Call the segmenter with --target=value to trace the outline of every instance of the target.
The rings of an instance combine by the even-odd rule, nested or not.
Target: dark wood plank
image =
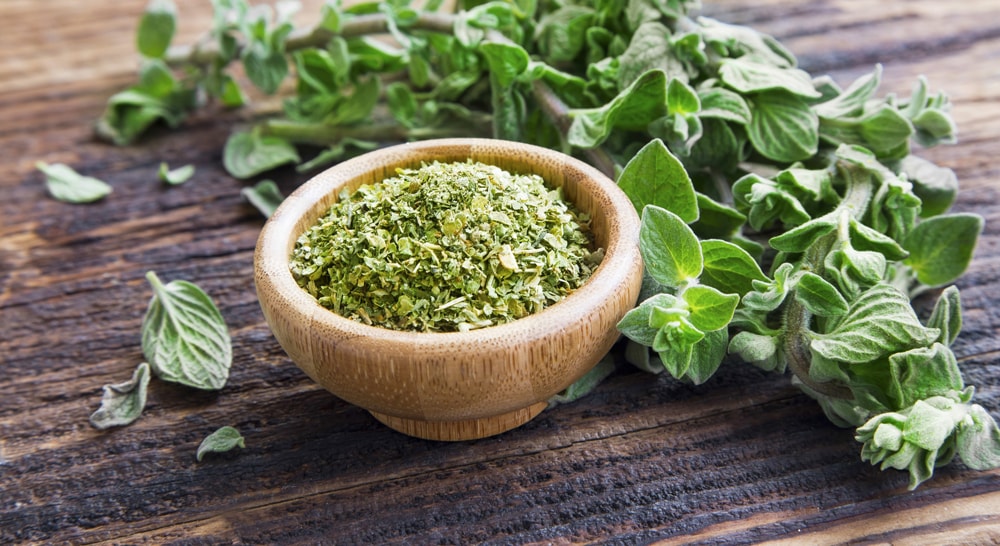
[[[54,543],[428,543],[713,542],[746,543],[780,539],[821,543],[864,541],[904,543],[996,541],[1000,535],[1000,472],[974,472],[954,463],[914,492],[907,492],[905,474],[879,471],[860,461],[851,431],[832,427],[815,404],[782,378],[733,362],[700,388],[622,369],[588,399],[549,410],[523,427],[498,437],[455,445],[415,440],[388,430],[364,412],[316,388],[284,355],[267,330],[252,288],[252,250],[262,219],[238,196],[243,183],[226,176],[219,163],[221,145],[239,116],[212,111],[191,119],[180,133],[161,132],[133,147],[116,148],[94,141],[90,128],[108,95],[129,82],[135,61],[128,52],[140,0],[95,5],[55,0],[40,11],[34,2],[17,0],[0,3],[0,186],[0,451],[0,543]],[[706,12],[723,20],[754,24],[785,40],[809,71],[828,71],[844,86],[879,61],[885,65],[884,89],[903,94],[921,72],[953,97],[962,143],[927,151],[925,155],[956,170],[965,187],[955,208],[983,214],[988,223],[970,272],[960,281],[967,322],[955,349],[979,403],[1000,416],[1000,317],[996,308],[1000,257],[1000,205],[995,142],[1000,136],[1000,87],[995,67],[1000,54],[1000,10],[989,0],[956,3],[706,0]],[[233,333],[235,360],[230,384],[219,394],[197,393],[154,380],[144,416],[128,428],[99,433],[86,420],[99,403],[101,385],[125,379],[142,357],[137,332],[150,292],[142,275],[152,268],[164,279],[184,278],[201,284],[219,304]],[[34,161],[66,162],[109,181],[116,190],[107,200],[88,206],[66,206],[46,198]],[[221,425],[236,425],[247,437],[247,449],[195,462],[194,450],[205,435]],[[164,188],[154,177],[163,159],[197,165],[197,178],[181,188]],[[183,38],[194,38],[209,18],[204,2],[189,0],[180,3]],[[307,178],[288,169],[273,176],[286,192]],[[919,303],[926,313],[934,301],[928,296]]]

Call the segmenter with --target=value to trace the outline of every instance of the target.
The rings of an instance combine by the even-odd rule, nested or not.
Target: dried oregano
[[[432,331],[462,331],[509,322],[540,310],[561,299],[584,283],[600,261],[603,251],[592,251],[588,217],[562,198],[561,190],[548,188],[540,176],[512,174],[498,167],[470,161],[463,163],[430,163],[416,169],[399,169],[396,176],[371,185],[363,185],[350,195],[345,190],[326,215],[299,237],[291,257],[291,270],[299,285],[333,312],[364,323],[397,330]]]

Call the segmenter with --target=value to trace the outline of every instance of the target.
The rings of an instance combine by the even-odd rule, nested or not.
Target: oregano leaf
[[[724,294],[713,287],[701,285],[695,285],[686,289],[681,295],[690,313],[689,319],[693,326],[704,332],[710,332],[724,328],[732,319],[740,298],[737,294]]]
[[[698,238],[684,221],[674,213],[654,205],[648,205],[642,210],[640,230],[640,250],[646,269],[657,282],[670,287],[677,287],[700,276],[703,268],[703,258]]]
[[[267,218],[271,216],[284,199],[276,183],[271,180],[265,179],[250,187],[241,189],[241,195],[263,215]]]
[[[138,365],[130,380],[121,383],[104,385],[101,406],[90,417],[90,422],[95,428],[103,430],[112,427],[128,425],[138,418],[146,405],[147,397],[147,389],[150,378],[150,366],[144,362]]]
[[[154,294],[150,301],[142,323],[142,344],[143,352],[154,372],[161,379],[205,390],[220,390],[228,380],[232,359],[232,349],[229,331],[220,312],[209,296],[193,283],[177,279],[164,285],[153,271],[146,274]]]
[[[618,179],[618,185],[631,200],[637,212],[641,213],[646,205],[655,205],[670,211],[687,223],[695,222],[700,217],[696,194],[692,182],[682,164],[658,138],[648,143],[629,160]]]
[[[789,163],[806,159],[817,153],[819,137],[819,118],[803,99],[785,90],[773,90],[754,95],[752,99],[752,119],[747,128],[751,143],[761,154],[772,160]]]
[[[45,174],[45,182],[47,190],[52,197],[63,202],[77,204],[94,202],[103,198],[112,192],[112,187],[106,183],[98,179],[80,174],[70,167],[62,163],[50,164],[40,161],[36,163],[36,168]]]
[[[196,168],[192,165],[185,165],[176,169],[170,169],[166,162],[161,162],[158,172],[158,176],[160,180],[171,185],[180,185],[187,181],[193,176]]]
[[[666,92],[667,80],[664,72],[660,70],[653,70],[643,74],[607,104],[598,108],[570,110],[573,120],[567,135],[567,143],[582,148],[591,148],[599,145],[607,139],[613,129],[618,128],[632,130],[645,128],[651,120],[661,117],[666,111]]]
[[[978,237],[982,230],[984,222],[981,216],[974,214],[962,213],[949,215],[936,216],[920,222],[907,236],[903,246],[911,255],[904,261],[915,271],[920,282],[929,286],[938,286],[952,282],[964,272],[971,260]]]
[[[836,361],[854,363],[869,362],[883,356],[932,343],[940,333],[937,329],[925,328],[918,320],[906,295],[891,285],[878,284],[861,294],[851,305],[847,314],[828,333],[814,333],[811,348],[823,357]]]
[[[795,288],[795,298],[811,313],[818,316],[840,316],[848,311],[848,302],[834,286],[815,273],[805,271],[798,279]]]
[[[894,354],[889,357],[890,382],[888,393],[901,409],[910,406],[917,401],[935,396],[946,396],[964,389],[964,383],[955,357],[952,351],[940,343],[935,343],[929,347],[922,347]]]
[[[962,316],[959,289],[954,286],[950,286],[942,291],[927,322],[927,326],[931,328],[937,328],[941,333],[937,341],[948,346],[954,343],[962,327]]]
[[[715,374],[726,355],[729,337],[727,328],[717,330],[706,333],[704,338],[695,344],[693,348],[690,361],[685,376],[695,385],[701,385]]]
[[[232,176],[241,179],[245,179],[285,164],[299,161],[299,156],[293,145],[281,138],[270,136],[262,136],[254,131],[234,132],[226,142],[223,155],[223,162],[226,169]]]
[[[753,280],[765,282],[768,280],[755,260],[746,250],[730,242],[719,240],[706,240],[701,242],[704,264],[703,272],[700,277],[700,282],[706,285],[711,286],[725,293],[737,294],[741,297],[753,289]]]
[[[977,470],[988,470],[1000,467],[1000,429],[990,414],[979,405],[974,404],[969,407],[967,418],[969,419],[960,423],[957,442],[959,456],[968,467]]]
[[[171,0],[151,0],[139,22],[136,38],[137,49],[143,56],[151,58],[160,58],[164,56],[169,46],[174,34],[176,26],[176,8]]]
[[[238,430],[231,426],[223,426],[213,432],[204,439],[197,449],[196,456],[197,461],[201,462],[205,454],[212,453],[227,452],[237,447],[241,448],[245,448],[245,440]]]

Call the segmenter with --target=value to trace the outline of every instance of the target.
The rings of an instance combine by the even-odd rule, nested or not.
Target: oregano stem
[[[534,80],[532,84],[532,93],[542,111],[558,129],[563,136],[567,135],[572,121],[569,115],[569,109],[547,84],[540,80]],[[602,147],[585,149],[584,151],[592,165],[606,175],[614,179],[615,175],[615,162]]]
[[[784,349],[789,369],[804,384],[815,392],[835,398],[852,400],[853,394],[848,387],[837,384],[816,381],[810,377],[811,358],[809,328],[813,315],[793,296],[787,304],[783,316],[785,333]],[[844,196],[833,213],[846,212],[856,219],[860,219],[864,214],[873,195],[872,179],[870,175],[844,161],[839,161],[837,165],[847,183]],[[825,267],[824,260],[830,246],[827,237],[820,237],[805,253],[802,259],[802,269],[821,274]],[[834,232],[831,237],[842,237],[842,234]]]
[[[454,127],[428,128],[410,128],[393,123],[351,126],[340,126],[299,122],[282,119],[268,119],[257,125],[262,135],[280,137],[296,144],[307,144],[324,146],[338,143],[347,138],[380,142],[393,141],[421,140],[433,138],[462,137],[489,137],[489,130],[484,130],[480,124],[465,124]]]
[[[285,42],[285,50],[289,52],[314,47],[324,47],[333,37],[338,36],[347,39],[368,35],[383,34],[389,31],[389,23],[385,14],[379,13],[354,16],[345,20],[339,31],[335,33],[321,27],[293,30],[288,36]],[[174,46],[168,50],[165,60],[168,65],[175,66],[190,64],[203,66],[211,64],[219,58],[220,52],[217,44],[213,42],[204,47],[197,46]],[[452,33],[456,16],[445,13],[423,12],[407,28],[413,30],[423,30],[444,33]],[[241,44],[236,57],[245,45]]]

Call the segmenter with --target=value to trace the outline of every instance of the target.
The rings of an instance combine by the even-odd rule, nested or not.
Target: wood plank
[[[832,426],[813,402],[780,377],[733,362],[707,384],[695,387],[622,369],[592,395],[574,404],[550,409],[525,426],[499,437],[458,444],[431,443],[393,433],[362,411],[320,390],[289,362],[269,333],[252,291],[252,250],[262,219],[238,196],[242,184],[223,173],[219,149],[239,116],[207,112],[188,121],[181,133],[159,132],[135,146],[118,149],[95,141],[89,128],[108,95],[131,81],[136,59],[126,53],[144,0],[92,4],[52,0],[41,11],[32,0],[8,0],[0,4],[0,145],[0,360],[0,543],[166,543],[175,541],[297,543],[562,543],[613,540],[624,543],[799,541],[995,542],[1000,471],[975,472],[955,463],[911,494],[904,473],[878,471],[860,460],[851,431]],[[996,141],[1000,134],[1000,32],[995,1],[979,0],[961,3],[837,0],[722,0],[705,4],[710,16],[759,26],[786,41],[809,70],[828,71],[844,86],[879,61],[885,64],[884,90],[905,94],[918,73],[952,95],[961,136],[959,145],[928,150],[924,155],[956,170],[964,185],[956,209],[983,213],[988,223],[971,269],[961,281],[966,327],[955,348],[978,403],[1000,416],[1000,315],[996,303],[1000,254],[1000,209]],[[99,433],[86,420],[99,403],[101,385],[124,380],[141,359],[138,328],[150,293],[142,274],[153,268],[165,279],[193,279],[215,298],[232,330],[235,358],[231,380],[220,394],[197,393],[154,380],[143,418],[123,429]],[[106,201],[80,208],[47,200],[34,161],[65,161],[108,180],[116,190]],[[195,462],[194,451],[202,438],[220,425],[235,425],[247,436],[247,449]],[[164,159],[197,165],[197,178],[181,188],[164,188],[155,178],[156,167]],[[209,19],[205,1],[183,0],[181,39],[197,37]],[[273,176],[287,193],[307,177],[285,169]],[[930,296],[918,302],[923,313],[934,303]]]

